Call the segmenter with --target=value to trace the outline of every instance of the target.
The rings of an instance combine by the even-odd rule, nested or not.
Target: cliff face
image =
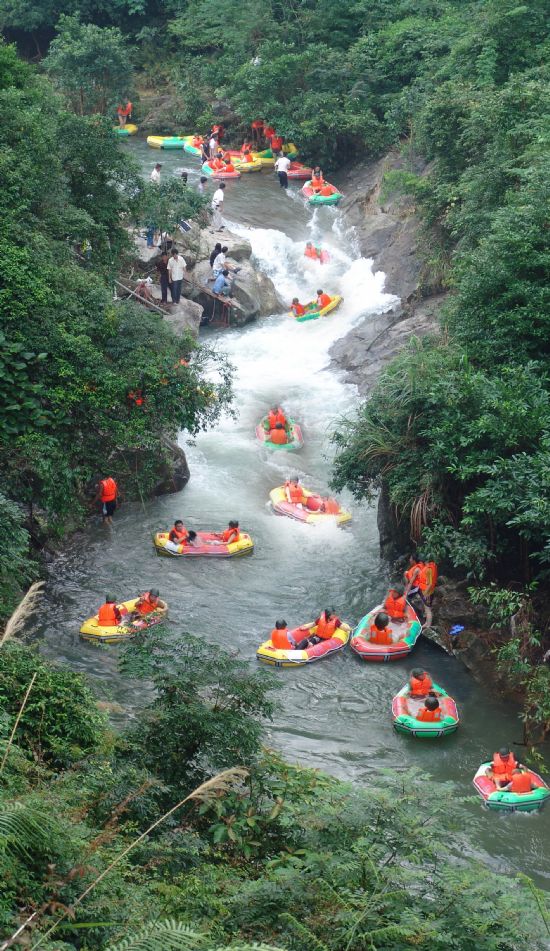
[[[334,364],[344,371],[348,382],[356,383],[361,393],[368,393],[383,367],[412,336],[420,336],[437,330],[437,316],[446,295],[433,287],[425,262],[426,255],[421,223],[412,200],[405,196],[382,199],[382,182],[387,171],[403,169],[405,159],[394,151],[377,162],[345,172],[337,182],[346,196],[340,205],[356,234],[361,254],[373,260],[373,270],[382,270],[386,275],[385,291],[401,298],[401,304],[374,319],[370,317],[333,345],[331,355]],[[411,171],[422,175],[427,167],[418,161]]]

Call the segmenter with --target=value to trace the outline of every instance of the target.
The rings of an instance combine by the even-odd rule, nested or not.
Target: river
[[[380,559],[375,509],[342,496],[353,510],[353,521],[346,528],[306,526],[274,515],[267,506],[269,489],[296,472],[307,486],[326,492],[331,471],[330,429],[337,417],[352,412],[359,399],[354,386],[343,384],[328,366],[330,344],[367,316],[375,320],[396,301],[384,288],[384,275],[372,273],[370,262],[359,257],[345,220],[335,208],[309,210],[300,199],[298,182],[285,195],[272,172],[265,171],[226,184],[225,222],[250,239],[257,265],[272,277],[285,298],[309,298],[318,286],[344,295],[344,304],[332,318],[298,325],[280,313],[238,330],[205,332],[204,337],[221,348],[235,366],[236,420],[224,418],[215,430],[200,435],[192,444],[182,435],[192,477],[183,492],[141,504],[123,504],[111,531],[94,520],[50,564],[46,598],[50,609],[33,630],[45,654],[91,677],[99,695],[132,710],[140,701],[136,684],[124,680],[117,672],[118,647],[97,647],[79,640],[80,621],[95,611],[109,589],[122,599],[156,584],[169,603],[172,629],[201,633],[215,643],[232,647],[255,665],[255,649],[268,635],[276,618],[283,617],[293,626],[312,618],[327,604],[353,624],[385,593],[389,569]],[[401,770],[414,764],[438,782],[455,781],[459,794],[474,797],[466,804],[468,823],[464,831],[471,852],[498,870],[526,871],[543,887],[550,888],[550,808],[535,816],[486,814],[470,782],[477,766],[501,745],[522,739],[517,710],[484,690],[459,663],[421,639],[411,664],[367,665],[347,651],[310,667],[277,671],[281,709],[267,731],[267,742],[295,761],[326,770],[342,778],[368,784],[370,775],[380,768]],[[405,681],[407,669],[422,664],[457,699],[462,719],[458,732],[440,743],[424,743],[395,734],[391,726],[390,700]],[[161,559],[155,555],[150,535],[169,526],[180,516],[188,527],[221,528],[233,517],[253,536],[257,547],[251,558],[222,561]],[[254,425],[272,402],[279,401],[304,426],[305,446],[300,454],[270,454],[255,441]],[[198,162],[181,152],[154,152],[140,140],[123,143],[148,174],[155,161],[162,161],[164,177],[187,169],[191,188],[199,178]],[[303,247],[305,239],[321,240],[331,253],[331,263],[323,268],[304,262]]]

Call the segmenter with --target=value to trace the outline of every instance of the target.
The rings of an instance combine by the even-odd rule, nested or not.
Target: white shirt
[[[285,156],[282,156],[277,159],[275,163],[275,167],[276,171],[288,172],[292,161]]]
[[[221,251],[214,260],[212,267],[213,271],[216,272],[222,271],[225,268],[226,258],[225,254]]]
[[[175,256],[177,257],[171,256],[167,264],[170,280],[175,281],[182,280],[186,269],[186,264],[185,259],[180,255]]]
[[[213,209],[217,209],[223,203],[224,199],[224,190],[218,188],[213,195],[211,204]]]
[[[211,151],[215,150],[218,144],[217,140],[213,137],[212,137],[209,142],[209,146]]]
[[[150,180],[152,183],[159,184],[160,182],[160,171],[155,168],[151,172],[150,176]]]

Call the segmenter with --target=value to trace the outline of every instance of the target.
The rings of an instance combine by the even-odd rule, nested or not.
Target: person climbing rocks
[[[104,604],[99,608],[98,615],[98,625],[102,627],[116,627],[121,623],[122,613],[120,609],[118,608],[116,600],[112,595],[107,595]]]
[[[159,260],[156,265],[159,276],[159,280],[161,291],[161,304],[168,304],[167,297],[168,291],[171,287],[168,266],[168,252],[163,251]]]
[[[241,268],[228,262],[226,256],[228,250],[228,246],[222,246],[211,264],[214,277],[217,277],[224,269],[238,274],[240,272]]]
[[[274,166],[277,173],[280,185],[283,188],[288,188],[288,173],[291,164],[290,160],[284,154],[280,153],[276,161]]]
[[[387,646],[393,644],[392,631],[389,627],[389,618],[386,612],[380,612],[375,616],[373,624],[370,627],[370,634],[369,638],[370,642],[378,645]]]
[[[269,441],[276,445],[284,445],[288,443],[288,439],[287,434],[283,423],[277,422],[274,427],[270,430],[269,437]]]
[[[416,714],[416,719],[423,722],[433,722],[441,720],[443,715],[439,702],[436,696],[430,695],[425,698],[424,706],[419,709]]]
[[[109,476],[99,481],[96,486],[97,493],[94,501],[98,501],[101,503],[102,519],[105,524],[112,525],[113,516],[117,506],[118,492],[118,486],[116,480]]]
[[[432,627],[432,612],[431,607],[432,597],[437,581],[437,565],[432,561],[425,561],[423,556],[419,554],[417,556],[409,555],[409,566],[404,573],[405,587],[404,594],[407,599],[416,597],[421,604],[424,615],[424,627]]]
[[[218,274],[212,286],[212,294],[221,299],[227,299],[230,297],[232,290],[232,282],[229,278],[229,270],[226,268]]]

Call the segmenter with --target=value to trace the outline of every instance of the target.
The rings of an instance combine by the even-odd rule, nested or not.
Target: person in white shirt
[[[242,269],[229,264],[226,258],[226,252],[228,251],[228,247],[224,246],[215,258],[212,264],[212,269],[214,277],[216,279],[223,270],[233,271],[237,273]]]
[[[184,273],[186,269],[186,261],[178,252],[177,248],[173,248],[170,258],[167,265],[168,274],[171,287],[171,294],[173,303],[179,303],[181,295],[181,290]]]
[[[212,199],[211,205],[213,212],[212,229],[218,231],[223,230],[222,217],[224,198],[225,183],[222,182],[214,193]]]
[[[209,141],[210,158],[212,158],[216,155],[218,148],[218,140],[217,136],[213,135],[212,136]]]
[[[280,153],[275,163],[275,169],[277,172],[281,188],[288,188],[288,171],[292,162],[282,153]]]
[[[198,193],[201,195],[205,195],[206,187],[208,180],[206,176],[201,176],[199,182],[197,186]]]
[[[157,163],[152,171],[150,175],[150,182],[156,184],[160,184],[162,163]]]

